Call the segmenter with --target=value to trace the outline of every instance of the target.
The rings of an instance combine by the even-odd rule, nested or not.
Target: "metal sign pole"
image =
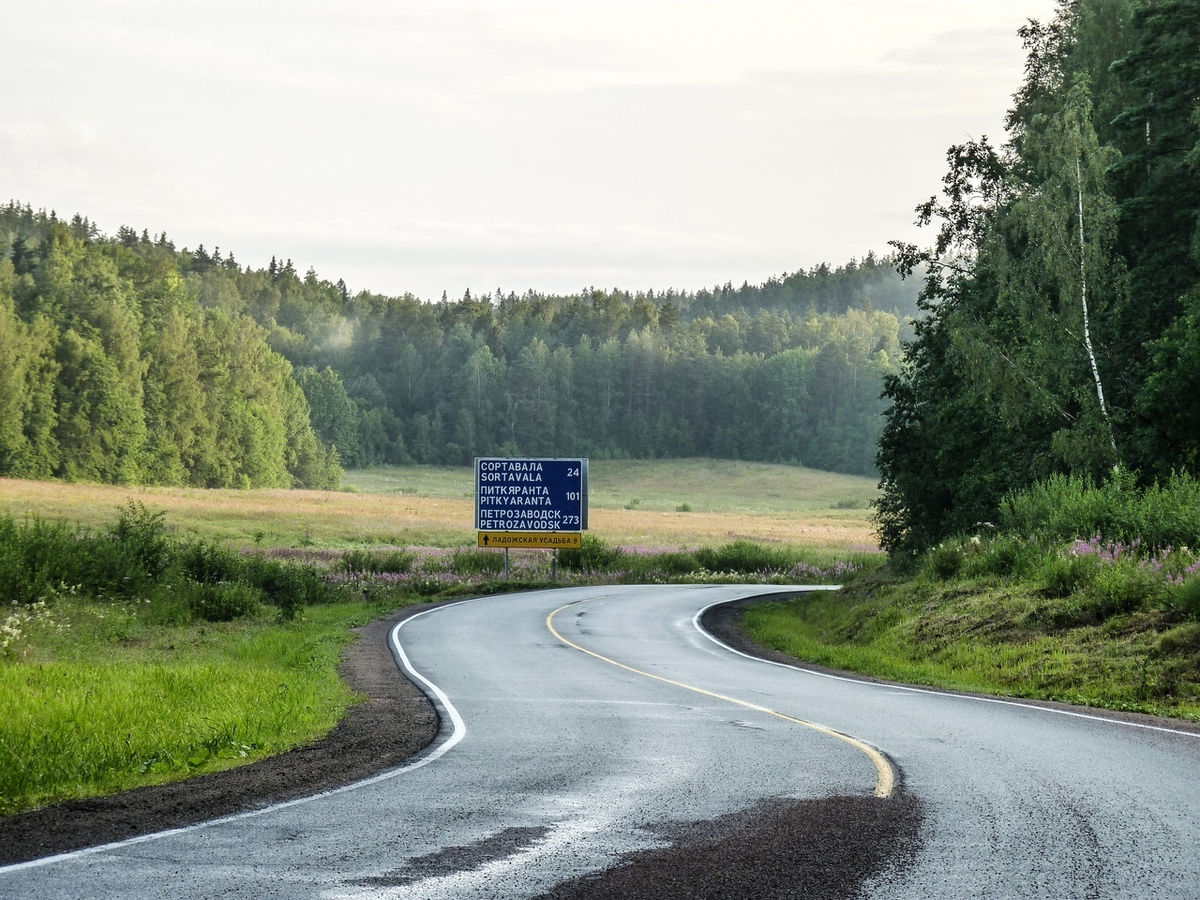
[[[552,582],[557,582],[557,549],[552,550],[552,551],[552,569],[551,578]]]
[[[506,582],[509,580],[509,574],[510,570],[509,565],[509,547],[504,547],[504,578]]]

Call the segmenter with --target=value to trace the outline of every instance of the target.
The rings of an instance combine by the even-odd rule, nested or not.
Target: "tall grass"
[[[1200,547],[1200,480],[1186,473],[1174,473],[1166,482],[1140,488],[1131,472],[1120,471],[1101,485],[1079,476],[1056,476],[1005,498],[1001,510],[1001,527],[1008,532],[1052,542],[1099,536],[1107,541],[1140,542],[1151,546]]]
[[[1077,478],[1054,478],[1007,498],[998,528],[947,540],[906,565],[904,576],[857,584],[838,596],[812,596],[747,612],[746,625],[758,640],[809,661],[902,681],[1200,718],[1200,482],[1185,474],[1143,489],[1125,472],[1101,485]]]

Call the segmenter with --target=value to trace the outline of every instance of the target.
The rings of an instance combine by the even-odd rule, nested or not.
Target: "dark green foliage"
[[[1194,619],[1200,619],[1200,578],[1191,578],[1178,585],[1171,588],[1167,594],[1167,603],[1182,615]],[[1197,637],[1195,650],[1200,651],[1200,636]]]
[[[686,552],[669,552],[660,554],[652,558],[654,566],[665,575],[669,577],[674,577],[693,574],[700,570],[701,564],[695,553]]]
[[[694,556],[702,567],[712,572],[733,572],[744,574],[766,571],[779,571],[788,569],[793,563],[792,555],[786,549],[768,547],[746,541],[736,541],[718,548],[701,548],[695,551]]]
[[[1077,538],[1087,539],[1098,536],[1107,541],[1140,542],[1151,547],[1200,547],[1200,480],[1187,473],[1172,474],[1164,484],[1156,483],[1141,489],[1132,475],[1123,471],[1097,485],[1087,478],[1076,476],[1057,476],[1006,497],[1002,502],[1000,520],[1005,530],[1021,535],[1036,535],[1047,541],[1066,541]]]
[[[165,511],[152,512],[139,501],[130,500],[120,510],[117,523],[109,535],[126,550],[138,568],[151,580],[158,579],[169,565],[172,547],[171,542],[165,532]]]
[[[483,295],[426,304],[411,296],[347,295],[346,288],[284,265],[249,271],[203,250],[176,250],[170,242],[104,238],[92,225],[68,226],[14,202],[0,209],[0,345],[12,350],[0,356],[0,475],[225,487],[332,487],[343,466],[418,463],[462,465],[481,454],[659,458],[698,455],[793,463],[857,474],[871,474],[881,421],[880,378],[897,367],[901,329],[914,308],[916,288],[901,282],[890,261],[871,256],[836,268],[822,265],[753,285],[666,293],[588,290],[575,295]]]
[[[583,534],[581,549],[565,549],[558,551],[558,562],[566,571],[583,572],[590,572],[610,570],[623,557],[621,548],[607,546],[601,539],[589,534]]]
[[[928,550],[925,561],[927,570],[935,579],[946,580],[956,577],[962,571],[964,554],[961,547],[953,544],[943,544]]]
[[[85,567],[77,561],[84,537],[64,523],[49,523],[38,519],[26,520],[23,524],[4,516],[0,521],[0,593],[8,602],[25,605],[52,597],[55,591]]]
[[[1050,597],[1060,598],[1067,597],[1079,591],[1092,582],[1097,570],[1094,561],[1074,556],[1051,553],[1046,556],[1040,573],[1046,595]]]
[[[457,575],[470,576],[502,576],[504,571],[504,559],[503,554],[493,550],[475,549],[456,551],[450,559],[448,566],[449,571]]]
[[[41,601],[53,603],[58,596],[69,595],[98,600],[135,599],[153,603],[152,621],[183,622],[194,617],[216,622],[251,614],[264,602],[276,606],[287,620],[304,606],[335,601],[343,589],[326,582],[315,568],[254,555],[246,556],[219,545],[202,541],[181,542],[166,536],[163,513],[150,511],[132,500],[121,510],[119,520],[108,534],[97,534],[62,523],[49,523],[34,519],[18,522],[9,517],[0,517],[0,591],[11,602],[26,605]],[[394,570],[400,563],[411,566],[411,555],[395,553],[380,556]]]
[[[196,618],[211,622],[228,622],[253,613],[258,609],[260,602],[260,593],[248,585],[236,583],[188,583],[180,589],[190,610]]]
[[[338,571],[365,574],[392,573],[403,574],[411,571],[415,558],[414,554],[404,551],[396,550],[382,551],[350,550],[345,552],[334,568]]]
[[[964,555],[961,570],[963,575],[969,577],[980,577],[1025,578],[1041,565],[1045,551],[1040,543],[1018,535],[1001,535],[981,541],[980,545],[968,545],[968,551]]]
[[[177,551],[175,563],[177,570],[184,579],[204,584],[218,584],[236,581],[242,569],[242,559],[237,553],[223,546],[201,540],[184,544]]]
[[[951,149],[943,194],[918,207],[920,223],[939,226],[932,249],[899,245],[902,270],[925,266],[922,310],[903,370],[885,378],[885,395],[891,403],[879,447],[882,495],[876,510],[883,546],[896,556],[915,556],[952,535],[977,533],[998,521],[1006,497],[1031,490],[1010,512],[1028,536],[1044,525],[1047,537],[1139,536],[1147,541],[1194,540],[1195,496],[1170,500],[1153,486],[1178,472],[1196,474],[1200,465],[1200,330],[1196,310],[1200,287],[1195,238],[1200,221],[1200,51],[1200,12],[1192,0],[1075,0],[1062,3],[1054,21],[1022,28],[1028,54],[1026,77],[1007,120],[1010,142],[997,150],[984,139]],[[1116,502],[1135,488],[1150,488],[1138,506]],[[1099,494],[1083,495],[1075,486],[1108,483]],[[1193,513],[1169,506],[1193,503]]]

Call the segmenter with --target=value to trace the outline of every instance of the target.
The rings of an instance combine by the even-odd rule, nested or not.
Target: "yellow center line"
[[[895,776],[893,768],[883,753],[860,740],[822,725],[806,721],[763,706],[724,695],[637,669],[587,649],[565,638],[554,626],[554,617],[561,612],[586,601],[577,601],[554,610],[547,616],[546,625],[550,632],[563,643],[583,653],[627,671],[702,695],[775,717],[810,729],[845,742],[862,752],[871,760],[877,770],[877,779],[874,796],[886,799],[892,795],[895,785]]]

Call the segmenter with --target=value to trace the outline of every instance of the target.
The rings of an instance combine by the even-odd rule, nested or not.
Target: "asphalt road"
[[[903,795],[917,797],[923,811],[920,839],[908,858],[875,872],[861,887],[862,896],[888,898],[1031,897],[1200,897],[1200,736],[1017,705],[858,682],[781,667],[737,655],[704,635],[693,621],[701,608],[764,588],[669,586],[586,588],[505,596],[440,608],[409,620],[395,634],[397,656],[424,679],[443,705],[443,734],[425,755],[399,770],[339,791],[171,833],[0,869],[0,898],[526,898],[611,866],[627,854],[665,846],[679,826],[754,808],[764,800]]]

